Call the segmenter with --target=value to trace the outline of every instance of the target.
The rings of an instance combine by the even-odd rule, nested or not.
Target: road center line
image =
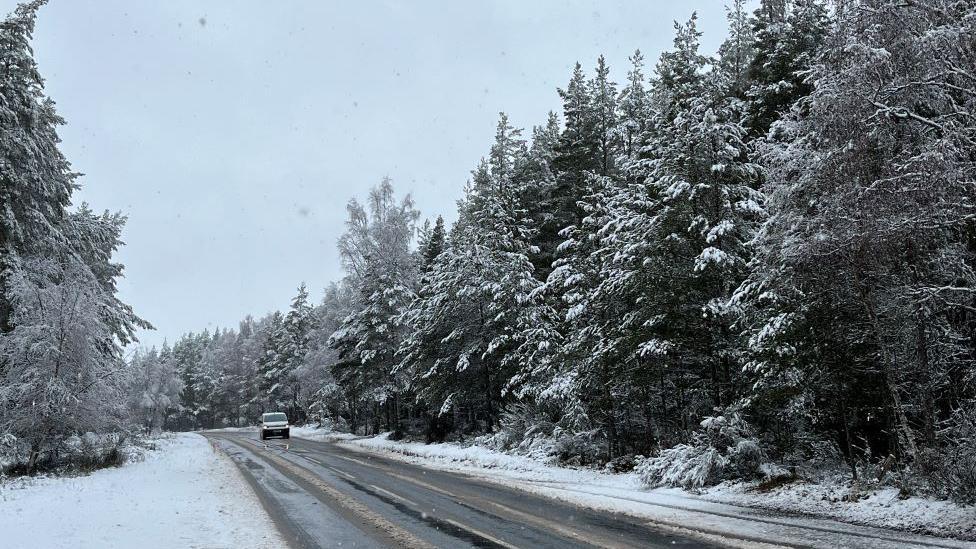
[[[358,478],[353,475],[327,465],[322,465],[331,471],[345,477],[350,480],[355,480]]]
[[[338,458],[365,466],[385,470],[385,469],[376,465],[369,463],[353,458],[336,454],[329,454]]]
[[[599,546],[601,544],[594,541],[569,528],[564,527],[552,521],[543,521],[534,516],[493,501],[487,500],[483,500],[487,503],[509,514],[519,518],[529,524],[533,523],[558,533],[563,536],[573,539],[579,540]]]
[[[458,496],[452,493],[427,483],[408,476],[402,475],[391,471],[387,471],[387,474],[394,477],[414,484],[448,497],[454,499],[458,499]]]
[[[496,538],[482,531],[473,528],[448,518],[443,518],[439,519],[456,527],[470,532],[490,542],[509,549],[518,549],[518,547]]]
[[[373,484],[368,485],[374,490],[389,497],[396,499],[407,504],[411,505],[415,507],[419,507],[418,504],[406,498],[377,486]]]

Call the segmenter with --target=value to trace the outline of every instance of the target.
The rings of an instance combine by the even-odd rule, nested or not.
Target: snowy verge
[[[644,489],[635,473],[613,474],[586,469],[574,469],[555,466],[522,456],[512,455],[477,446],[390,441],[383,435],[368,438],[304,428],[292,433],[297,437],[342,443],[346,447],[375,452],[425,466],[464,473],[593,508],[625,513],[652,520],[656,523],[755,540],[801,540],[818,547],[845,546],[839,540],[862,547],[895,547],[920,543],[949,547],[972,547],[967,543],[945,538],[976,540],[976,509],[921,498],[893,499],[885,490],[857,502],[833,501],[826,493],[827,489],[809,485],[792,485],[762,494],[750,491],[752,484],[724,485],[698,495],[672,488]],[[929,534],[941,537],[915,535],[911,532]]]
[[[845,483],[819,484],[807,482],[797,482],[766,491],[756,490],[756,483],[726,483],[712,488],[703,494],[704,498],[710,501],[831,518],[855,524],[863,524],[898,530],[976,541],[976,507],[958,505],[948,501],[919,497],[900,498],[898,489],[889,487],[859,492],[854,501],[849,501],[853,492]]]
[[[284,547],[285,543],[255,496],[232,462],[213,450],[206,439],[196,434],[182,433],[158,440],[158,451],[147,452],[142,460],[117,468],[101,469],[87,476],[14,479],[0,484],[0,528],[4,548],[131,548],[237,547],[270,548]]]
[[[293,426],[289,429],[292,436],[309,440],[328,442],[336,442],[353,440],[363,438],[352,434],[333,431],[319,428],[313,425],[306,425],[304,426]]]

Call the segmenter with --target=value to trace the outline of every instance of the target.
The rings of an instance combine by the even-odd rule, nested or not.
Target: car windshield
[[[271,413],[263,415],[263,422],[280,422],[287,421],[287,416],[283,413]]]

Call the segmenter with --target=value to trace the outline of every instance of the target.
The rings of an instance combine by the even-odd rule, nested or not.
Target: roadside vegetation
[[[0,436],[0,465],[10,474],[79,467],[87,470],[124,461],[129,417],[125,402],[129,381],[122,348],[135,340],[135,330],[151,326],[116,297],[116,282],[124,267],[111,259],[118,247],[125,219],[120,213],[95,213],[86,203],[72,207],[72,196],[79,186],[79,178],[59,149],[58,126],[63,123],[45,90],[29,44],[37,9],[45,2],[36,1],[24,4],[0,24],[0,202]]]

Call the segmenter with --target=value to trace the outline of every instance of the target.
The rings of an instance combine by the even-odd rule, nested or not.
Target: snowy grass
[[[88,433],[70,436],[60,444],[55,459],[48,453],[43,454],[34,471],[42,476],[67,476],[83,474],[102,468],[117,467],[133,461],[141,460],[146,450],[151,449],[153,445],[153,440],[125,433],[114,432],[102,434]],[[27,474],[28,449],[25,443],[8,442],[0,445],[0,470],[6,476],[15,477]]]
[[[863,547],[885,547],[933,541],[949,547],[967,547],[968,543],[919,537],[876,529],[894,529],[976,542],[976,508],[959,506],[948,502],[915,497],[899,501],[894,490],[880,490],[864,499],[843,502],[842,486],[792,483],[761,493],[756,491],[757,483],[725,484],[694,494],[675,488],[644,489],[637,473],[612,473],[583,468],[560,467],[532,458],[504,453],[478,446],[452,443],[430,444],[389,440],[387,434],[369,438],[305,427],[292,432],[295,437],[335,442],[430,467],[460,472],[582,505],[652,519],[659,523],[761,539],[775,533],[781,539],[803,540],[816,547],[838,546],[824,531],[843,536],[845,532],[864,534],[865,538],[842,538]]]
[[[98,470],[87,476],[65,477],[19,478],[0,483],[0,525],[4,548],[129,548],[236,547],[275,548],[284,546],[284,542],[233,463],[213,450],[207,440],[196,434],[184,433],[158,439],[158,450],[146,452],[142,460],[116,468]]]

